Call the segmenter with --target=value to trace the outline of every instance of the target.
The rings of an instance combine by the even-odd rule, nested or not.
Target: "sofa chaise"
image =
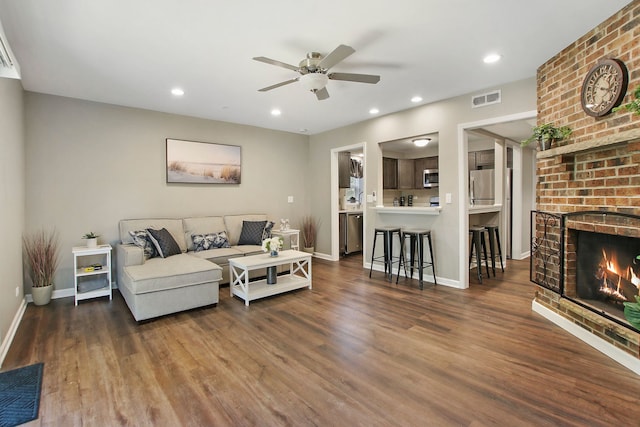
[[[273,224],[262,214],[212,216],[206,217],[129,219],[119,221],[120,242],[117,246],[116,265],[118,287],[135,319],[139,321],[198,307],[217,304],[219,297],[219,285],[229,283],[229,258],[263,253],[260,241],[268,235]],[[155,243],[152,234],[164,229]],[[172,240],[169,248],[163,247],[165,240]],[[158,254],[158,247],[168,253]],[[285,247],[290,247],[290,242],[285,240]],[[258,271],[254,275],[265,275]]]

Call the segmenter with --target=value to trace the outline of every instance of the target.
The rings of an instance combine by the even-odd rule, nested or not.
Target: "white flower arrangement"
[[[279,251],[282,247],[283,245],[283,241],[282,237],[276,236],[262,241],[262,249],[264,252],[268,252]]]

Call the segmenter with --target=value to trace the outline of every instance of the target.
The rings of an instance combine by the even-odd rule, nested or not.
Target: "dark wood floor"
[[[379,272],[370,280],[359,256],[335,263],[314,259],[313,268],[314,287],[254,302],[247,309],[241,300],[229,297],[229,287],[221,288],[219,305],[136,324],[118,291],[111,303],[104,299],[86,301],[74,308],[73,299],[56,300],[44,307],[29,305],[3,366],[5,370],[37,362],[45,362],[40,418],[28,425],[78,426],[83,425],[223,426],[227,425],[420,426],[635,426],[640,425],[640,377],[532,312],[533,287],[528,281],[528,262],[511,260],[505,273],[463,291],[429,284],[420,292],[415,281],[400,281],[399,286],[385,281]]]

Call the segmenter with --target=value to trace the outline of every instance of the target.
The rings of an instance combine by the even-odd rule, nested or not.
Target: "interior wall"
[[[470,94],[465,95],[372,119],[316,135],[310,137],[308,192],[314,195],[309,208],[321,221],[316,251],[330,254],[331,229],[330,176],[330,149],[362,142],[367,144],[365,164],[367,180],[366,194],[378,193],[382,189],[381,164],[379,142],[394,140],[409,136],[439,132],[439,141],[440,196],[442,201],[446,193],[452,193],[452,204],[442,204],[441,214],[436,216],[420,215],[403,215],[401,219],[405,226],[429,227],[433,230],[437,276],[455,282],[459,282],[458,223],[458,211],[466,200],[464,194],[458,194],[459,182],[461,175],[458,166],[459,147],[457,137],[457,127],[458,123],[471,122],[533,110],[536,104],[536,81],[532,78],[499,86],[502,91],[502,103],[480,108],[471,108]],[[364,257],[370,260],[372,239],[366,238],[373,235],[373,228],[378,225],[393,225],[399,221],[395,216],[378,214],[374,209],[378,202],[366,203],[365,209],[366,220]]]
[[[0,247],[0,343],[5,343],[8,332],[23,300],[22,237],[24,227],[25,191],[24,181],[25,173],[24,125],[23,90],[20,80],[0,78],[0,129],[2,133],[0,140],[0,205],[0,233],[2,240]],[[0,363],[3,358],[0,354]],[[18,295],[15,294],[18,287]]]
[[[281,218],[289,218],[293,229],[307,210],[306,185],[308,153],[308,136],[259,128],[98,103],[29,92],[25,94],[26,143],[26,228],[56,228],[60,233],[62,248],[61,265],[56,277],[56,291],[73,287],[71,247],[84,244],[81,236],[90,230],[100,234],[99,242],[115,245],[118,240],[118,220],[128,218],[202,216],[247,213],[265,213],[276,222]],[[241,185],[166,184],[165,138],[240,145],[242,158]],[[287,196],[294,196],[294,203],[288,203]],[[29,293],[29,283],[24,292]]]

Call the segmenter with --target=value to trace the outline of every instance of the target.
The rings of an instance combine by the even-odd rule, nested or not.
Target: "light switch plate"
[[[288,196],[288,200],[287,198],[288,203],[293,203],[294,201],[294,196]]]
[[[452,202],[452,194],[450,193],[446,193],[445,198],[447,204],[451,204]]]

